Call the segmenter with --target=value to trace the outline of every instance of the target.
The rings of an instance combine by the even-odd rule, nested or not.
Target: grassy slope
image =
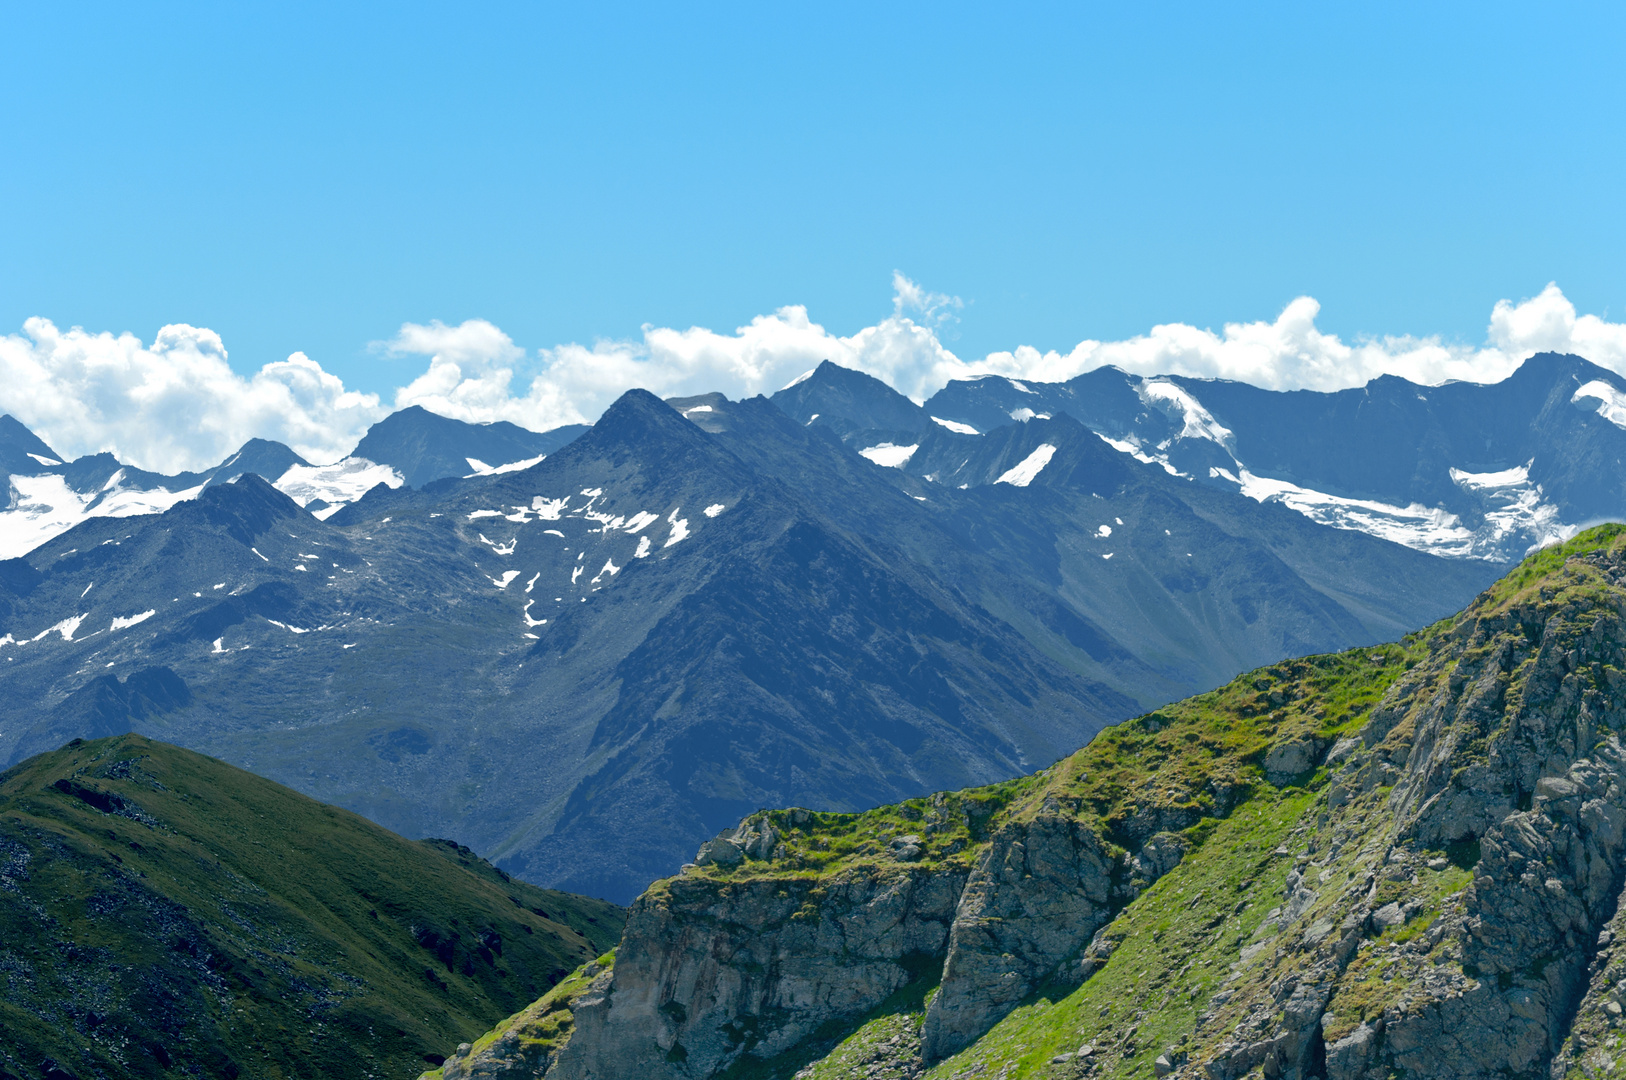
[[[174,1069],[220,1076],[412,1076],[423,1069],[426,1056],[477,1036],[497,1017],[513,1012],[618,940],[625,913],[613,905],[514,882],[466,850],[445,842],[411,842],[353,815],[202,755],[132,735],[74,745],[28,760],[0,777],[0,980],[0,1069],[33,1076],[47,1057],[77,1075],[148,1076]]]

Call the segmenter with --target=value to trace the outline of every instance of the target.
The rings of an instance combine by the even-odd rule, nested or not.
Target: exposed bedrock
[[[613,991],[584,1001],[575,1009],[575,1033],[548,1074],[549,1078],[688,1077],[713,1075],[746,1051],[766,1058],[793,1046],[828,1021],[861,1016],[910,980],[915,963],[944,953],[965,877],[901,865],[875,872],[856,872],[825,881],[752,881],[721,889],[714,882],[675,878],[652,889],[634,904],[614,970]]]

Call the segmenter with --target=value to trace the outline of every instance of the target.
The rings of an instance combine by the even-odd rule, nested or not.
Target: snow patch
[[[156,614],[155,609],[149,609],[143,612],[127,617],[114,617],[109,628],[109,632],[114,632],[140,624]]]
[[[689,535],[688,520],[676,518],[679,508],[675,508],[667,518],[668,523],[672,526],[670,533],[664,544],[663,548],[672,546],[685,538]]]
[[[645,535],[640,538],[638,546],[634,553],[634,558],[644,558],[648,556],[651,546],[651,541],[649,535]]]
[[[557,499],[547,499],[540,495],[533,497],[531,507],[539,520],[558,521],[569,500],[569,496]]]
[[[518,577],[519,577],[521,572],[517,570],[509,570],[503,572],[500,578],[492,578],[490,579],[497,588],[504,589]]]
[[[471,512],[466,515],[467,520],[473,521],[488,517],[500,517],[504,516],[501,511],[495,510],[487,510],[484,509]]]
[[[708,505],[703,512],[706,517],[710,518],[714,518],[720,515],[726,508],[725,504],[719,503]]]
[[[48,457],[30,452],[27,452],[27,456],[33,459],[44,467],[53,467],[60,466],[62,462]]]
[[[374,463],[364,458],[350,457],[330,465],[323,466],[293,465],[272,484],[302,507],[315,500],[337,505],[332,509],[323,508],[327,517],[340,507],[356,500],[380,482],[392,489],[400,488],[405,482],[404,476],[389,466]]]
[[[1043,443],[1021,462],[998,477],[995,483],[1006,483],[1021,487],[1027,487],[1051,460],[1056,450],[1055,446]]]
[[[1020,392],[1031,394],[1037,393],[1030,389],[1023,383],[1014,379],[1007,378],[1006,380],[1012,387]]]
[[[780,389],[782,390],[788,390],[812,377],[817,369],[810,369],[797,377]]]
[[[499,475],[525,470],[539,464],[547,455],[539,455],[535,457],[494,466],[473,458],[465,458],[473,471],[464,478]]]
[[[36,643],[53,632],[59,633],[63,641],[72,641],[73,637],[80,625],[88,615],[81,614],[76,616],[63,620],[42,631],[29,640]]]
[[[1619,428],[1626,429],[1626,395],[1608,383],[1601,380],[1594,380],[1585,384],[1575,391],[1571,399],[1572,403],[1588,399],[1596,399],[1599,403],[1595,412]]]
[[[505,556],[512,555],[517,545],[517,537],[512,538],[506,545],[501,545],[485,537],[483,533],[478,534],[480,542],[481,542],[491,547],[495,553],[501,556]]]
[[[612,577],[619,573],[621,568],[616,566],[613,561],[607,559],[605,565],[595,577],[590,580],[590,584],[598,584],[605,574],[609,574]]]
[[[1099,526],[1094,535],[1098,538],[1108,538],[1112,533],[1112,527],[1104,524]]]
[[[659,515],[644,511],[640,511],[625,523],[625,531],[630,534],[635,534],[659,520]]]
[[[1128,454],[1140,462],[1161,466],[1170,476],[1185,477],[1188,476],[1174,467],[1165,456],[1147,454],[1133,435],[1126,440],[1119,440],[1097,432],[1096,434],[1105,442],[1120,452]]]
[[[900,468],[909,460],[918,448],[918,444],[903,446],[898,446],[891,443],[883,443],[876,446],[859,450],[859,454],[879,466]]]
[[[1168,413],[1177,413],[1182,417],[1184,426],[1176,439],[1192,438],[1205,439],[1227,447],[1234,441],[1233,433],[1217,421],[1190,393],[1173,383],[1161,380],[1151,380],[1140,384],[1139,393],[1142,400]]]
[[[222,654],[228,651],[223,646],[223,637],[214,639],[211,652],[215,654]]]
[[[931,420],[952,432],[969,435],[979,435],[980,433],[971,425],[931,416]]]

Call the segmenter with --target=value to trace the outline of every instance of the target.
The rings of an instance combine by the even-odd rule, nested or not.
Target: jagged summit
[[[850,432],[905,433],[921,430],[929,421],[923,408],[875,377],[825,360],[805,377],[771,396],[771,400],[788,414],[805,424],[822,423],[844,437]]]
[[[9,414],[0,415],[0,477],[16,472],[31,474],[38,472],[48,462],[60,462],[60,456],[26,426]]]

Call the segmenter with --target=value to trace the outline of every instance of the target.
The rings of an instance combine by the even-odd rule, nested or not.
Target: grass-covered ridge
[[[1003,783],[914,799],[856,814],[822,813],[798,809],[763,811],[747,820],[753,828],[772,827],[779,839],[770,858],[747,858],[736,866],[716,864],[691,868],[685,873],[729,882],[763,877],[817,879],[853,869],[894,865],[898,859],[892,841],[911,836],[920,837],[920,865],[971,865],[982,844],[1001,826],[1030,818],[1045,806],[1061,806],[1090,823],[1111,846],[1134,848],[1156,832],[1188,830],[1195,841],[1265,781],[1270,748],[1317,739],[1324,746],[1359,728],[1391,683],[1426,655],[1430,630],[1394,644],[1286,661],[1241,675],[1225,686],[1111,727],[1078,752],[1040,772]]]
[[[32,1076],[46,1058],[75,1075],[156,1076],[178,1071],[213,1076],[410,1076],[547,990],[618,940],[625,913],[614,905],[521,884],[449,841],[408,841],[358,817],[202,755],[129,735],[71,745],[29,760],[0,776],[0,968],[9,990],[0,997],[0,1068]]]

